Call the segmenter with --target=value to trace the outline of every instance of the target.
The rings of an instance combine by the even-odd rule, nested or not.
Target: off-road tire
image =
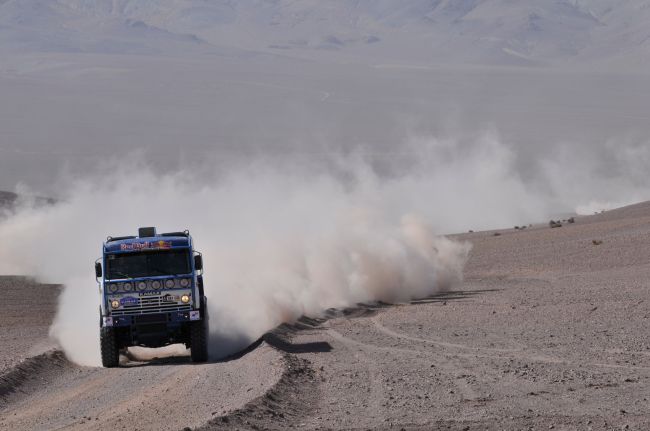
[[[117,338],[115,329],[111,327],[102,327],[100,330],[100,339],[101,351],[102,365],[107,368],[117,367],[119,364],[119,349],[117,343]]]
[[[204,320],[191,322],[190,327],[190,348],[191,360],[194,362],[206,362],[208,358],[208,337],[207,322]]]
[[[201,306],[200,308],[202,320],[198,321],[190,322],[190,355],[193,362],[206,362],[208,359],[209,316],[207,310],[207,297],[201,295]]]

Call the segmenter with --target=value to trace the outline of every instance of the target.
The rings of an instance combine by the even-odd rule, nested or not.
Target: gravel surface
[[[50,429],[64,427],[95,429],[182,429],[186,426],[207,430],[262,429],[499,430],[554,429],[571,430],[650,429],[650,309],[648,302],[650,271],[650,208],[649,202],[593,216],[576,218],[576,222],[557,228],[539,225],[523,230],[508,229],[455,236],[473,244],[463,284],[454,291],[400,305],[379,304],[332,312],[322,319],[303,319],[296,325],[281,327],[263,337],[264,341],[244,356],[227,362],[193,366],[184,358],[135,363],[111,370],[75,367],[55,352],[27,360],[0,379],[0,429]],[[18,340],[3,358],[14,363],[25,356],[28,344]],[[3,322],[2,337],[9,330]]]
[[[117,429],[140,430],[178,430],[202,425],[211,418],[239,409],[251,400],[263,395],[281,377],[282,358],[275,350],[263,344],[259,347],[240,359],[222,363],[192,364],[185,358],[162,360],[145,363],[131,363],[116,369],[74,367],[62,358],[41,357],[49,366],[32,366],[37,371],[21,381],[20,392],[7,395],[1,406],[0,429],[22,429],[39,430],[64,429],[109,430]]]

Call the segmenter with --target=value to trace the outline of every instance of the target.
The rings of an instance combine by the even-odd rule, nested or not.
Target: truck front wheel
[[[191,322],[190,331],[190,351],[192,362],[206,362],[208,358],[208,354],[207,325],[205,320]]]
[[[117,343],[117,339],[115,329],[111,327],[102,327],[100,330],[100,339],[101,351],[102,365],[107,368],[116,367],[119,365],[119,351]]]

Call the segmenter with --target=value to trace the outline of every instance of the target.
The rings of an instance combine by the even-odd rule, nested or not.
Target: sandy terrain
[[[55,352],[14,365],[29,354],[29,346],[46,335],[45,320],[53,311],[39,311],[39,326],[21,336],[20,321],[5,317],[22,305],[16,298],[19,281],[2,281],[3,293],[13,298],[0,304],[3,372],[0,384],[0,429],[51,429],[64,427],[94,429],[182,429],[186,426],[204,429],[449,429],[456,430],[491,429],[650,429],[650,311],[647,294],[650,284],[650,202],[580,219],[555,230],[543,225],[529,229],[471,233],[457,236],[474,244],[466,272],[466,282],[458,290],[407,304],[364,306],[351,310],[332,312],[324,318],[277,329],[247,355],[225,362],[194,366],[183,359],[132,364],[112,370],[75,367]]]

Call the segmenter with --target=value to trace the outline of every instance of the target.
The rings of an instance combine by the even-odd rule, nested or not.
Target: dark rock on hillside
[[[0,209],[6,208],[10,208],[15,205],[18,200],[20,196],[16,193],[4,191],[0,191]],[[56,200],[51,198],[40,197],[31,197],[33,200],[35,205],[39,206],[48,205],[52,205],[56,203]]]
[[[18,195],[14,193],[10,192],[0,191],[0,207],[7,207],[12,206],[18,197]]]

